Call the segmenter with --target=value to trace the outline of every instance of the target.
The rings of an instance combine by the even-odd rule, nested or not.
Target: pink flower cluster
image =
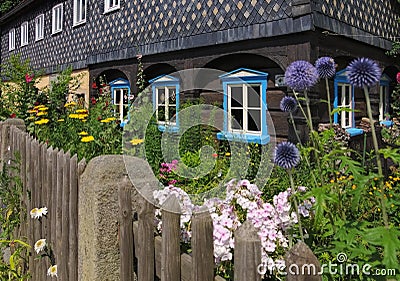
[[[234,241],[234,232],[246,219],[251,221],[254,226],[257,230],[261,240],[262,248],[262,264],[272,273],[278,268],[282,268],[284,261],[281,255],[289,246],[289,229],[293,228],[298,221],[296,213],[291,206],[290,199],[292,192],[290,188],[274,196],[271,203],[266,202],[261,198],[262,193],[256,185],[251,183],[247,180],[232,180],[226,186],[226,196],[224,200],[217,198],[208,199],[204,203],[211,215],[213,222],[214,257],[217,264],[225,261],[229,261],[233,259]],[[190,220],[193,211],[200,207],[193,205],[188,195],[179,188],[169,185],[163,190],[153,192],[155,197],[161,206],[170,195],[175,195],[179,200],[183,215],[181,217],[181,227],[182,241],[189,242],[191,237]],[[310,210],[315,199],[311,198],[304,201],[299,207],[299,212],[303,217],[308,217]],[[159,209],[156,214],[156,222],[158,230],[162,231],[161,216]],[[305,191],[304,186],[297,189],[301,192]]]
[[[178,160],[175,160],[175,159],[170,162],[172,163],[161,163],[161,167],[159,170],[160,172],[159,177],[163,179],[168,179],[175,175],[174,172],[175,171],[177,170],[178,166]],[[172,179],[168,181],[168,185],[173,185],[177,183],[178,181],[174,179]]]

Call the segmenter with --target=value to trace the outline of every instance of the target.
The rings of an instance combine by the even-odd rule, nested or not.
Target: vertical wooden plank
[[[47,201],[47,194],[48,190],[47,181],[47,164],[48,166],[47,157],[47,148],[48,150],[47,144],[43,143],[40,147],[40,167],[39,165],[40,170],[41,184],[42,186],[40,192],[40,201],[39,206],[48,208]],[[41,230],[41,239],[46,239],[47,243],[51,242],[50,241],[48,235],[48,230],[47,230],[49,222],[47,218],[43,217],[40,224]],[[41,280],[47,280],[47,260],[39,260],[40,268],[40,272]]]
[[[70,220],[69,229],[69,276],[70,280],[78,280],[78,172],[78,162],[77,155],[75,155],[71,158],[70,165],[70,183],[69,190],[70,188],[69,215]]]
[[[261,263],[261,241],[258,235],[257,231],[250,221],[246,221],[234,232],[235,242],[235,248],[234,263],[235,267],[234,274],[234,281],[261,281],[261,275],[258,271],[258,268]]]
[[[20,236],[23,237],[27,237],[27,219],[26,215],[27,213],[29,217],[29,214],[30,210],[28,209],[27,202],[26,176],[26,167],[27,163],[26,158],[26,133],[21,131],[20,138],[20,144],[19,148],[21,156],[21,160],[20,173],[22,187],[21,200],[21,210],[22,210],[20,218],[21,222],[21,227]]]
[[[214,266],[213,243],[213,224],[211,216],[207,209],[205,209],[198,213],[194,213],[192,217],[192,238],[191,243],[193,256],[192,254],[192,281],[214,281]]]
[[[41,174],[41,159],[40,155],[41,147],[37,140],[34,140],[32,149],[33,153],[33,175],[34,173],[33,180],[32,192],[34,195],[33,201],[34,207],[41,208],[41,192],[42,186],[41,179],[42,181]],[[41,222],[40,224],[36,219],[33,223],[34,233],[34,237],[33,244],[38,240],[43,238],[42,235]],[[41,264],[38,260],[34,260],[34,272],[33,277],[34,275],[35,280],[42,280],[45,275],[41,271]],[[37,256],[36,251],[34,253],[35,259]]]
[[[69,226],[70,222],[69,218],[70,188],[70,154],[68,151],[63,158],[63,174],[62,197],[62,221],[61,219],[62,227],[62,233],[61,258],[61,263],[59,267],[61,271],[61,276],[63,276],[63,280],[69,280]]]
[[[163,232],[162,235],[162,248],[161,271],[161,281],[179,281],[181,277],[180,242],[180,206],[178,200],[175,196],[170,196],[166,201],[162,209]]]
[[[67,281],[64,279],[65,269],[67,268],[65,265],[66,260],[64,258],[61,254],[62,242],[62,215],[63,217],[62,210],[63,181],[64,157],[64,151],[62,150],[57,153],[57,183],[56,202],[55,200],[56,206],[56,241],[55,248],[56,262],[58,266],[59,275],[59,279],[63,281]]]
[[[132,223],[133,219],[132,211],[131,194],[131,190],[132,186],[129,181],[127,177],[125,176],[123,183],[119,188],[119,229],[120,237],[119,235],[120,257],[120,281],[133,281],[133,270],[134,262],[133,249],[134,249],[132,232],[133,233]]]
[[[58,155],[59,151],[56,147],[51,153],[52,165],[51,170],[52,168],[52,177],[51,181],[52,181],[51,187],[52,185],[51,194],[51,203],[49,211],[50,214],[51,212],[50,221],[50,225],[52,236],[52,246],[54,256],[55,254],[56,261],[57,263],[57,257],[58,257],[56,252],[57,240],[57,196],[58,188],[57,190],[58,170]]]
[[[141,207],[138,213],[138,236],[134,238],[138,247],[138,280],[149,281],[155,281],[155,254],[154,231],[154,214],[155,210],[153,205],[143,198],[141,198]]]
[[[52,152],[53,154],[53,148],[51,147],[46,150],[46,163],[47,161],[46,170],[46,184],[47,192],[45,200],[45,205],[48,209],[48,212],[46,220],[46,224],[45,235],[48,242],[51,247],[53,247],[55,240],[53,237],[53,233],[51,230],[51,226],[52,220],[54,216],[51,210],[53,205],[52,198],[52,192],[53,188],[52,181],[53,161]],[[46,271],[48,267],[50,263],[46,262]],[[47,276],[46,280],[50,281],[51,277]]]
[[[27,224],[27,235],[26,235],[29,245],[33,245],[33,220],[30,216],[30,212],[33,207],[32,200],[32,172],[31,174],[32,169],[31,148],[32,139],[29,135],[25,135],[25,142],[26,144],[25,149],[26,163],[25,170],[26,178],[25,176],[26,184],[26,206],[27,210],[26,214]],[[29,270],[33,268],[34,255],[30,255],[29,258],[29,264],[28,262]]]

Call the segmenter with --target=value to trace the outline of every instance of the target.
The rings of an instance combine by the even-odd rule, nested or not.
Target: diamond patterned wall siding
[[[17,19],[3,26],[1,44],[2,58],[6,59],[9,55],[8,48],[8,30],[12,27],[16,28],[16,52],[21,53],[24,58],[29,57],[34,67],[56,70],[59,65],[74,64],[75,67],[85,67],[87,57],[95,55],[99,56],[112,51],[132,48],[181,38],[210,33],[237,27],[245,26],[288,18],[291,12],[290,1],[284,0],[121,0],[121,8],[113,12],[104,14],[104,0],[88,0],[87,23],[72,28],[72,12],[73,0],[67,1],[36,1],[45,4],[27,9],[26,16]],[[51,35],[51,8],[58,3],[64,3],[64,20],[63,31],[59,34]],[[45,39],[34,43],[34,18],[41,13],[45,13]],[[20,25],[24,20],[29,20],[29,46],[20,47]]]
[[[343,22],[367,32],[387,39],[391,39],[400,35],[400,26],[398,20],[400,13],[399,5],[396,1],[386,0],[315,0],[317,11],[325,15]]]

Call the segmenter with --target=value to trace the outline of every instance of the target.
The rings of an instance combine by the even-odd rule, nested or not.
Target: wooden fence
[[[81,280],[78,271],[78,203],[79,178],[86,166],[85,160],[78,162],[77,156],[48,146],[35,140],[22,128],[18,128],[11,122],[0,122],[1,161],[7,161],[17,154],[20,156],[20,174],[23,186],[22,207],[26,212],[21,212],[21,222],[20,235],[27,238],[29,244],[33,246],[38,239],[45,239],[53,251],[58,269],[58,281],[74,281]],[[180,224],[179,205],[176,197],[169,197],[162,213],[163,228],[162,237],[155,236],[154,215],[155,207],[142,198],[136,221],[133,219],[131,195],[132,186],[126,184],[119,186],[119,222],[120,276],[116,276],[115,280],[128,281],[136,280],[134,276],[136,273],[138,281],[153,281],[159,278],[163,281],[225,281],[221,276],[214,276],[213,235],[213,226],[210,214],[206,211],[193,214],[191,225],[192,229],[191,254],[181,254],[180,245]],[[261,276],[257,271],[261,260],[261,242],[256,230],[249,222],[245,222],[235,233],[234,281],[261,281]],[[53,280],[46,274],[51,262],[47,259],[37,259],[33,248],[29,260],[29,269],[33,281]],[[30,217],[29,211],[36,207],[48,207],[47,217],[38,220]],[[287,280],[321,280],[319,279],[293,279],[288,276]],[[296,257],[304,254],[306,250],[302,250]],[[308,257],[301,256],[302,261],[308,260]],[[315,259],[311,251],[307,255]]]
[[[85,160],[78,163],[77,155],[72,156],[67,152],[49,147],[44,143],[40,143],[23,130],[11,125],[9,130],[1,130],[9,136],[2,134],[2,142],[8,139],[8,158],[18,154],[20,158],[20,174],[23,188],[22,197],[22,206],[20,235],[27,238],[29,244],[33,246],[37,240],[44,238],[53,251],[59,274],[58,280],[78,280],[78,198],[78,176],[85,166]],[[47,274],[50,263],[49,259],[38,259],[36,253],[32,248],[29,260],[29,269],[33,281],[52,280]],[[39,220],[30,217],[30,209],[48,207],[48,215]]]

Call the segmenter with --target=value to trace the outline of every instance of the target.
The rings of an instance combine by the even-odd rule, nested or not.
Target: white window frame
[[[338,121],[339,121],[342,128],[353,128],[354,111],[353,90],[351,85],[347,83],[338,83],[338,103],[337,107],[340,108],[347,108],[352,110],[350,111],[342,111],[338,112]],[[346,117],[348,118],[348,122],[346,122]],[[348,91],[346,94],[346,89],[348,89]]]
[[[35,41],[38,41],[43,39],[44,37],[44,14],[41,14],[35,18]]]
[[[29,25],[27,21],[26,21],[21,24],[21,47],[24,46],[28,45],[28,40],[29,32],[28,27],[29,29]]]
[[[227,86],[228,90],[228,111],[232,118],[228,118],[228,131],[234,133],[242,133],[254,135],[262,135],[262,125],[261,127],[262,119],[262,113],[263,115],[262,108],[262,84],[258,82],[254,83],[246,84],[231,84]],[[249,110],[260,110],[260,127],[258,131],[249,130],[249,126],[248,113]],[[254,86],[259,86],[260,90],[259,93],[260,102],[259,100],[259,107],[249,107],[249,103],[248,98],[249,94],[248,89]],[[233,107],[231,103],[232,95],[232,88],[239,88],[242,87],[242,107],[235,106]],[[242,129],[236,129],[232,127],[234,121],[232,117],[232,110],[235,109],[242,109],[242,116],[243,120]]]
[[[126,121],[126,118],[124,118],[124,115],[128,116],[128,108],[129,104],[128,103],[124,103],[124,101],[128,101],[129,97],[129,88],[125,87],[118,87],[113,89],[112,98],[114,106],[115,104],[116,109],[116,113],[120,114],[119,115],[119,120],[122,122]],[[119,97],[119,103],[117,103],[117,94]],[[124,97],[126,93],[126,100]]]
[[[120,0],[104,0],[104,13],[107,13],[116,10],[120,8]]]
[[[385,119],[386,109],[388,101],[387,100],[388,95],[389,91],[389,87],[386,85],[380,85],[379,88],[379,121],[384,121]]]
[[[12,28],[9,32],[9,51],[11,51],[15,50],[15,28]]]
[[[62,31],[63,27],[63,3],[57,5],[52,8],[52,34],[56,34]]]
[[[170,107],[175,107],[175,115],[176,117],[177,109],[177,98],[176,94],[178,89],[174,86],[160,86],[156,87],[156,95],[155,99],[156,107],[156,117],[159,125],[167,125],[165,124],[171,125],[176,125],[176,119],[175,117],[175,122],[171,122],[169,118],[169,111]],[[165,109],[164,116],[165,121],[160,121],[159,114],[159,106],[164,106]],[[164,103],[159,103],[159,90],[162,90],[160,89],[164,90]],[[170,100],[170,91],[174,91],[175,93],[175,103],[170,103],[169,98]]]
[[[73,11],[73,26],[76,26],[82,24],[86,22],[87,14],[87,0],[74,0]]]

